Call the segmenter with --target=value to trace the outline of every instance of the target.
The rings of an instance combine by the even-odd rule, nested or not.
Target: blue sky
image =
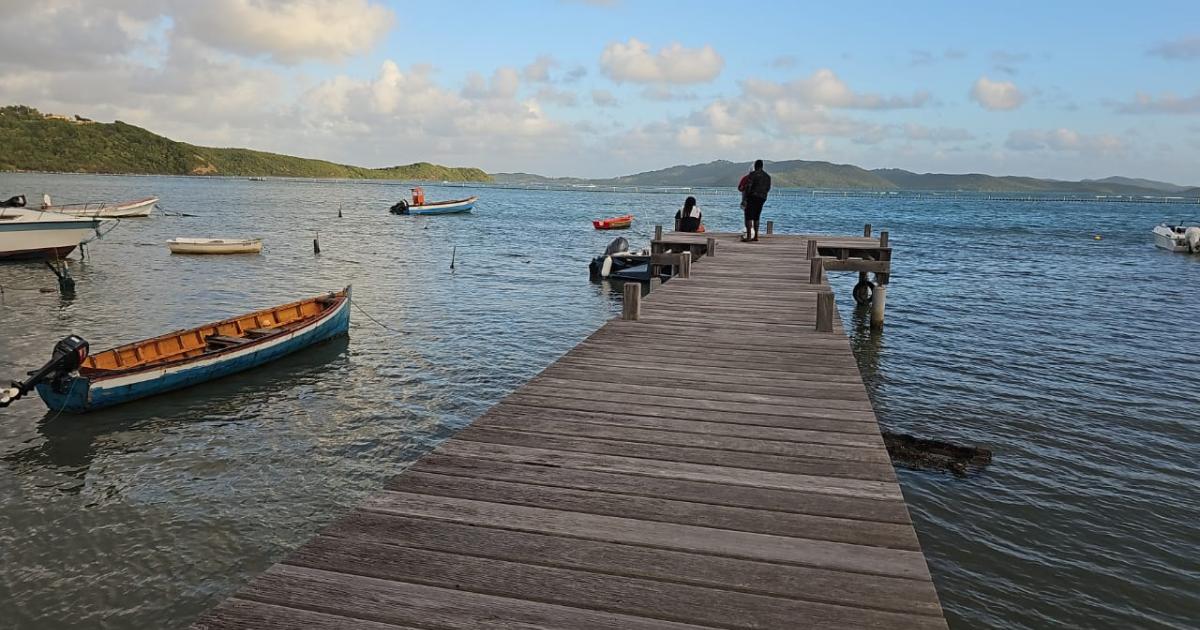
[[[196,144],[250,147],[371,166],[425,161],[555,175],[608,176],[715,159],[809,159],[935,172],[982,172],[1076,179],[1121,174],[1200,185],[1195,169],[1200,143],[1200,2],[1085,2],[744,3],[645,1],[406,2],[374,0],[126,0],[122,2],[48,1],[0,8],[0,41],[13,42],[30,32],[76,45],[31,53],[0,44],[0,99],[104,120],[117,118]]]

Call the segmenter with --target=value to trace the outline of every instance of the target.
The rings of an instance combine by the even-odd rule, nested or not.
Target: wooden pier
[[[823,276],[814,280],[806,237],[770,235],[755,243],[740,243],[735,235],[710,233],[689,274],[656,286],[623,318],[614,319],[337,522],[199,620],[195,628],[650,629],[850,628],[919,629],[947,627],[873,411]],[[828,332],[817,331],[819,304],[828,302]]]

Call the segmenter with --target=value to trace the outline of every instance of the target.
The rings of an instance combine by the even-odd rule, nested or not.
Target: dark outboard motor
[[[25,207],[27,203],[25,195],[16,195],[0,203],[0,207],[5,208],[20,208]]]
[[[629,244],[626,238],[622,237],[616,237],[606,248],[604,252],[604,256],[609,256],[615,254],[629,251]]]
[[[393,205],[390,209],[391,213],[396,214],[408,214],[409,208],[409,203],[406,199],[402,199],[397,203]]]
[[[618,237],[611,242],[605,249],[603,254],[594,258],[589,264],[589,274],[592,279],[601,279],[604,275],[604,264],[606,259],[615,254],[629,252],[629,242],[623,237]]]
[[[41,382],[49,378],[55,381],[61,381],[80,366],[87,357],[89,352],[89,345],[87,341],[76,335],[71,335],[59,341],[55,346],[50,361],[39,369],[29,373],[30,377],[24,381],[14,381],[9,388],[0,389],[0,408],[6,407],[14,401],[24,396],[37,385]]]

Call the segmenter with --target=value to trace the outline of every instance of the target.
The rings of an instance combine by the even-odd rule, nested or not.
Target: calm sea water
[[[644,245],[656,221],[667,225],[682,195],[486,190],[472,216],[393,217],[385,209],[408,190],[395,183],[0,174],[0,197],[48,192],[61,202],[158,196],[168,212],[195,214],[125,221],[72,266],[78,293],[72,300],[33,289],[55,286],[51,273],[34,263],[0,264],[0,378],[15,378],[44,361],[57,338],[78,332],[98,349],[353,284],[357,302],[391,331],[354,312],[351,336],[242,376],[84,416],[52,416],[36,398],[0,412],[0,626],[20,628],[182,628],[566,351],[617,311],[619,296],[588,281],[584,265],[612,236],[590,230],[588,219],[632,212],[639,216],[629,240]],[[905,470],[899,475],[952,628],[1184,628],[1200,617],[1200,353],[1200,258],[1155,251],[1148,229],[1164,218],[1200,219],[1200,206],[815,198],[796,195],[773,199],[765,214],[784,232],[859,233],[865,221],[890,230],[896,257],[886,332],[872,336],[847,297],[853,276],[838,277],[840,307],[885,429],[993,447],[996,459],[986,473],[968,478]],[[258,257],[171,257],[163,243],[171,236],[264,236],[267,249]],[[707,225],[737,230],[736,197],[702,195]],[[430,199],[465,197],[464,190],[427,186]],[[314,257],[310,242],[319,231],[323,254]]]

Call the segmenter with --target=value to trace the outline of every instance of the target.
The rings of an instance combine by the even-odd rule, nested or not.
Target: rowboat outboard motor
[[[16,195],[0,203],[0,207],[7,208],[20,208],[26,206],[26,199],[24,195]]]
[[[59,341],[55,346],[50,361],[39,369],[29,373],[29,378],[24,381],[14,381],[9,388],[0,389],[0,408],[6,407],[14,401],[24,396],[41,382],[49,379],[58,389],[65,389],[64,383],[69,377],[70,373],[77,369],[87,357],[89,352],[89,343],[79,336],[71,335]]]
[[[596,279],[608,277],[612,269],[612,255],[629,251],[629,242],[623,237],[618,237],[611,242],[605,249],[603,254],[593,259],[589,265],[589,273],[591,278]]]
[[[402,199],[390,208],[391,213],[396,214],[407,214],[409,209],[409,203],[406,199]]]

